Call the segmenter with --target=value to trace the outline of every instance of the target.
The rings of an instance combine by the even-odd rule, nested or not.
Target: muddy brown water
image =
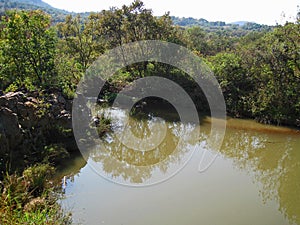
[[[189,139],[185,139],[185,144],[181,145],[178,154],[173,150],[185,133],[185,129],[190,129],[190,127],[177,121],[173,122],[151,116],[147,119],[139,119],[130,117],[121,109],[112,108],[105,111],[113,118],[113,132],[105,136],[101,142],[101,147],[96,147],[90,152],[87,165],[81,157],[76,158],[67,166],[63,172],[66,177],[65,198],[61,203],[65,209],[72,212],[74,224],[145,225],[198,225],[202,224],[227,225],[260,225],[269,225],[300,224],[300,132],[289,128],[262,125],[250,120],[228,119],[226,134],[221,148],[216,159],[208,169],[200,174],[198,167],[204,151],[217,153],[205,147],[210,128],[210,118],[204,118],[200,127],[200,137],[193,139],[193,134],[189,133]],[[160,174],[161,178],[172,168],[178,166],[190,149],[196,149],[188,163],[169,179],[158,184],[142,187],[141,184]],[[129,138],[139,137],[143,138],[153,136],[152,143],[159,139],[161,144],[152,148],[142,144],[143,148],[150,148],[147,152],[134,151],[139,145]],[[133,136],[128,136],[122,141],[116,137],[122,126],[122,122],[127,121]],[[164,124],[164,132],[160,133],[160,127],[153,128],[152,122]],[[141,186],[135,187],[117,184],[123,183]],[[111,163],[113,157],[115,161],[126,162],[119,164]],[[141,170],[128,169],[131,165]],[[102,152],[103,145],[107,151]]]

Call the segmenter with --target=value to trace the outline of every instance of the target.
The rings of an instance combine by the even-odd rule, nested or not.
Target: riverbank
[[[24,91],[10,92],[0,97],[0,150],[1,158],[0,165],[1,171],[7,170],[9,174],[14,171],[20,172],[28,166],[38,163],[48,163],[57,165],[71,154],[77,151],[77,146],[72,132],[71,109],[72,101],[65,98],[57,89],[50,89],[46,91],[26,92]]]
[[[56,169],[66,159],[78,152],[75,140],[72,133],[71,112],[71,100],[67,99],[57,89],[48,89],[50,90],[32,92],[24,91],[10,92],[0,96],[0,166],[1,170],[0,179],[0,221],[5,224],[51,224],[56,225],[67,224],[71,224],[71,216],[63,211],[57,201],[61,196],[61,185],[53,180]]]
[[[64,211],[56,201],[62,197],[58,184],[53,183],[52,179],[55,173],[55,168],[47,164],[37,164],[26,169],[21,173],[23,174],[14,173],[10,175],[6,174],[0,184],[0,216],[1,224],[7,224],[18,225],[29,224],[42,225],[46,224],[53,225],[64,225],[72,223],[71,214]]]
[[[71,114],[72,106],[72,100],[64,96],[60,90],[52,88],[41,91],[23,91],[9,92],[0,96],[0,166],[1,170],[0,177],[0,221],[6,224],[49,224],[54,225],[71,224],[72,220],[70,214],[62,210],[57,201],[63,197],[60,170],[65,167],[66,162],[80,154],[73,134]],[[109,120],[106,119],[99,115],[97,129],[100,136],[109,129]]]

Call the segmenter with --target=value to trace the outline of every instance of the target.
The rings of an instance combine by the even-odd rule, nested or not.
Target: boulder
[[[64,98],[59,91],[55,90],[50,93],[44,93],[34,92],[30,93],[16,92],[10,92],[0,96],[0,154],[11,151],[26,152],[31,151],[30,148],[33,148],[35,152],[39,148],[43,149],[44,145],[55,142],[57,140],[53,140],[53,134],[59,137],[59,142],[63,143],[68,151],[74,151],[76,147],[76,142],[71,132],[70,135],[60,135],[59,130],[65,130],[72,129],[71,110],[71,101]]]
[[[10,92],[0,97],[0,106],[4,106],[10,109],[15,112],[17,109],[17,103],[19,102],[23,102],[26,97],[25,96],[22,92]]]
[[[0,110],[0,132],[1,138],[0,149],[2,145],[6,147],[4,148],[15,149],[22,141],[22,134],[18,120],[18,117],[16,113],[15,113],[11,110],[5,107],[1,107]],[[3,148],[2,151],[4,150]]]

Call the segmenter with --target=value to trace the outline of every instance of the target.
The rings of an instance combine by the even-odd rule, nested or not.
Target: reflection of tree
[[[123,180],[135,184],[140,184],[152,178],[153,174],[156,173],[166,174],[172,165],[180,165],[188,154],[189,154],[195,142],[193,143],[190,135],[195,127],[189,124],[185,124],[176,122],[171,123],[166,123],[166,131],[165,136],[159,144],[152,149],[146,151],[133,149],[127,146],[117,138],[117,134],[124,130],[120,128],[120,122],[124,116],[119,114],[116,120],[116,124],[112,125],[114,132],[108,134],[102,139],[97,147],[90,151],[90,159],[94,161],[97,168],[104,172],[109,178],[116,180]],[[150,116],[148,120],[141,120],[127,116],[128,121],[126,126],[132,133],[135,136],[142,139],[155,135],[151,126],[152,120],[156,119]],[[140,146],[137,142],[136,145],[132,144],[132,146]],[[153,143],[149,143],[150,147]],[[114,121],[113,115],[112,120]],[[125,137],[130,138],[130,136]]]
[[[263,127],[257,126],[250,130],[233,127],[239,129],[228,129],[220,153],[234,160],[236,166],[240,169],[248,171],[249,175],[254,177],[255,181],[262,185],[261,194],[264,202],[274,198],[279,204],[279,210],[293,223],[300,224],[300,143],[299,134],[291,133],[286,133],[282,134],[278,133],[267,133],[267,127]],[[185,124],[170,121],[166,123],[167,127],[166,135],[162,142],[156,147],[148,151],[139,151],[131,149],[119,141],[116,135],[120,125],[118,123],[124,115],[116,115],[117,124],[113,124],[113,132],[107,135],[96,148],[89,152],[89,159],[95,162],[102,171],[110,178],[117,181],[123,181],[134,184],[141,184],[152,178],[156,173],[166,174],[172,166],[182,163],[187,153],[201,141],[205,142],[208,137],[208,127],[201,127],[201,136],[196,136],[193,131],[194,127],[189,124]],[[135,136],[143,138],[153,135],[153,129],[149,129],[152,117],[143,120],[126,116],[128,120],[127,126]],[[185,141],[179,141],[180,138]]]
[[[266,133],[262,133],[246,131],[242,132],[240,130],[235,132],[228,131],[224,141],[221,153],[235,160],[237,166],[241,169],[246,169],[250,174],[254,173],[255,180],[262,184],[261,194],[264,202],[270,199],[274,199],[279,202],[280,211],[289,219],[291,223],[295,223],[300,224],[300,148],[299,135],[292,134],[288,137],[285,135],[276,134],[270,135]]]

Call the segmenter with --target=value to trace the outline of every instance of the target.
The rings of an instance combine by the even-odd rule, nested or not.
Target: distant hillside
[[[216,21],[212,22],[202,18],[201,19],[197,19],[190,17],[187,18],[183,17],[177,17],[173,16],[171,17],[175,25],[186,27],[199,26],[201,27],[205,30],[209,32],[217,32],[232,31],[232,34],[236,36],[241,36],[245,35],[251,31],[269,31],[273,28],[271,26],[258,24],[253,22],[241,21],[236,22],[232,23],[228,23],[221,21]]]
[[[209,26],[226,26],[226,23],[221,21],[211,22],[210,22],[205,19],[201,18],[202,19],[197,19],[190,17],[187,18],[183,17],[177,17],[173,16],[171,17],[175,25],[184,26],[204,26],[208,27]]]
[[[250,22],[248,21],[238,21],[234,22],[229,23],[235,25],[243,26],[248,23]]]
[[[212,22],[202,18],[201,19],[197,19],[190,17],[187,18],[183,17],[179,17],[171,16],[172,19],[175,25],[183,27],[199,26],[203,28],[208,32],[212,31],[214,32],[219,31],[223,32],[225,30],[230,30],[234,31],[234,35],[238,36],[242,36],[246,34],[250,31],[268,31],[272,29],[271,27],[250,22],[240,21],[228,24],[222,21],[218,21]],[[31,10],[35,10],[40,9],[51,15],[53,22],[55,23],[64,21],[65,17],[69,14],[76,15],[76,13],[70,12],[63,10],[55,8],[41,0],[0,0],[0,15],[4,13],[4,11],[12,9]],[[89,14],[89,12],[85,13],[79,13],[83,17],[87,17]]]
[[[64,21],[66,15],[70,14],[70,12],[52,7],[52,6],[40,0],[0,0],[0,14],[2,14],[3,16],[4,11],[13,9],[26,10],[35,10],[39,9],[44,11],[52,16],[53,22],[59,22]]]
[[[16,0],[14,1],[26,4],[33,5],[46,8],[51,8],[53,7],[48,4],[40,0]]]

